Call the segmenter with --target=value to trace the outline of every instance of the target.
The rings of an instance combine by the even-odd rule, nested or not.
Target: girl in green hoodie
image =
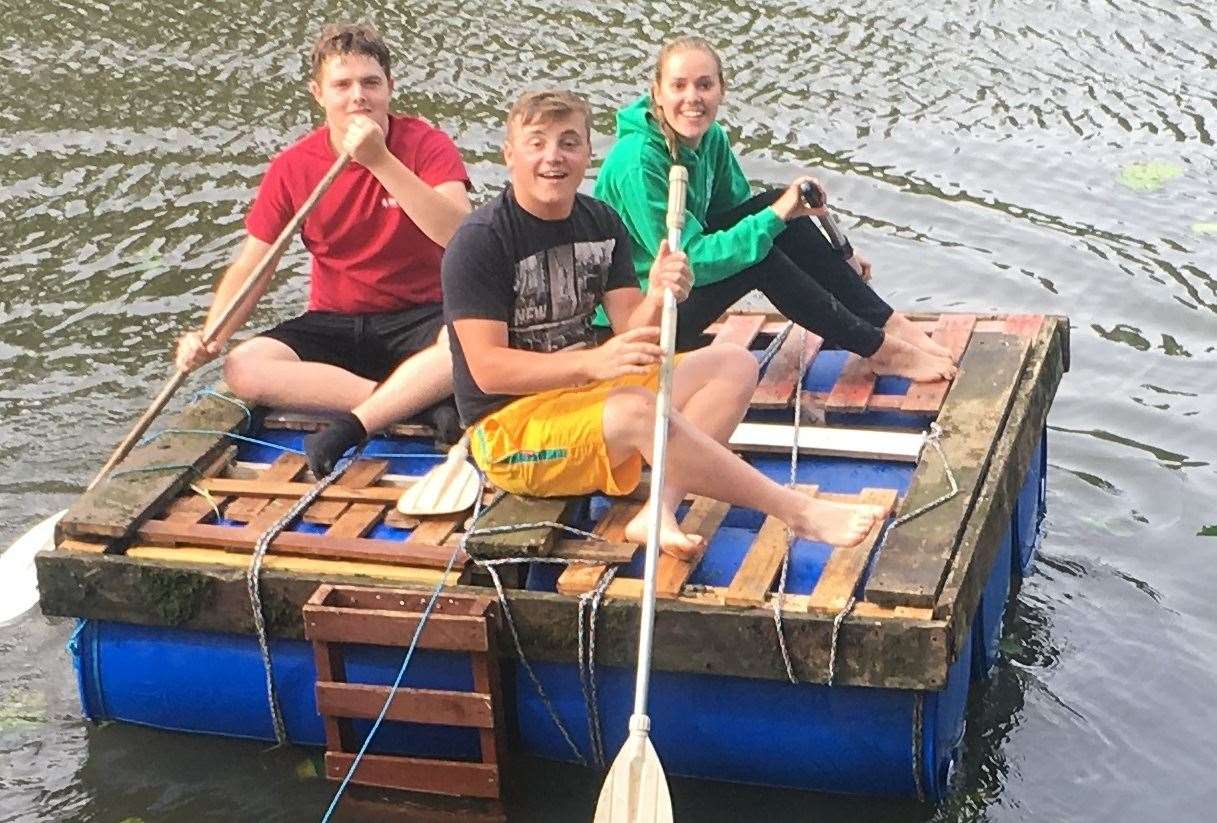
[[[868,285],[870,264],[855,254],[860,266],[857,272],[831,247],[809,217],[826,213],[823,207],[811,209],[800,196],[800,184],[813,178],[800,177],[790,187],[754,195],[715,115],[726,91],[720,61],[712,47],[699,37],[681,37],[666,44],[659,53],[651,93],[617,112],[617,140],[599,172],[594,194],[618,210],[631,236],[635,269],[645,290],[647,273],[665,233],[668,172],[674,161],[686,166],[689,176],[683,251],[689,256],[695,279],[691,294],[678,308],[678,349],[696,348],[706,328],[740,298],[757,288],[788,318],[823,337],[826,342],[862,355],[876,373],[901,375],[926,382],[951,377],[956,369],[948,352],[884,302]]]

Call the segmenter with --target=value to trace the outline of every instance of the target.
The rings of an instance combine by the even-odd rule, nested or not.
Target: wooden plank
[[[1038,459],[1038,445],[1044,431],[1051,403],[1064,372],[1068,346],[1068,318],[1046,317],[1033,343],[1031,362],[1014,394],[1015,399],[993,455],[975,507],[962,533],[956,554],[933,611],[935,619],[949,619],[952,629],[953,651],[956,655],[969,635],[970,624],[1001,545],[1009,528],[1012,514],[1032,461]]]
[[[73,503],[56,528],[56,537],[86,538],[90,536],[127,538],[142,521],[159,511],[210,466],[230,446],[226,434],[165,434],[135,449],[108,477]],[[160,423],[165,430],[199,430],[229,432],[243,426],[247,420],[244,412],[233,404],[207,396]]]
[[[344,656],[341,644],[313,643],[318,693],[318,703],[320,703],[320,686],[323,681],[345,680],[346,676]],[[333,716],[319,709],[326,737],[326,747],[330,750],[339,750],[350,747],[353,738],[352,725],[348,718]]]
[[[976,490],[987,468],[994,444],[1002,429],[1028,353],[1029,340],[1003,334],[975,334],[938,419],[943,431],[941,447],[961,489],[953,499],[891,530],[866,587],[866,599],[883,605],[932,607],[955,550],[961,530],[975,502]],[[915,472],[901,511],[913,511],[944,494],[949,488],[943,466],[936,450],[927,449]]]
[[[215,511],[213,504],[218,508],[226,498],[217,498],[213,496],[210,500],[195,491],[191,490],[185,494],[176,498],[166,507],[164,519],[171,522],[186,523],[197,523]]]
[[[876,376],[863,359],[854,354],[850,354],[826,400],[825,409],[830,412],[857,413],[865,412],[874,391]]]
[[[856,590],[884,525],[882,521],[877,523],[861,542],[851,547],[835,547],[818,580],[808,600],[806,607],[808,611],[835,615],[843,609]],[[895,490],[867,488],[859,496],[859,503],[881,506],[885,511],[885,519],[896,502],[897,494]]]
[[[805,425],[799,428],[799,454],[808,454],[906,462],[915,462],[920,454],[926,436],[921,432],[900,432],[875,429],[852,429]],[[736,452],[789,453],[793,444],[794,426],[778,424],[740,423],[730,438],[729,445]]]
[[[380,521],[386,508],[379,504],[357,503],[350,504],[346,511],[340,515],[325,533],[325,537],[362,537]]]
[[[776,313],[764,313],[765,320],[760,330],[760,335],[774,336],[780,333],[788,321]],[[705,334],[715,337],[723,330],[724,324],[723,319],[709,325],[705,331]],[[748,312],[749,316],[756,313]]]
[[[787,528],[785,524],[773,516],[767,516],[724,595],[724,600],[727,605],[742,607],[751,607],[763,605],[768,591],[788,551]]]
[[[421,613],[387,610],[366,609],[357,611],[325,606],[310,606],[303,615],[305,638],[313,642],[358,643],[386,646],[408,646],[421,619]],[[427,619],[418,640],[418,648],[451,651],[487,651],[487,623],[484,617],[432,613]]]
[[[790,405],[797,386],[801,385],[803,374],[799,368],[801,351],[804,369],[808,367],[823,344],[823,338],[799,328],[794,328],[771,361],[753,394],[751,406],[757,408],[784,408]]]
[[[615,543],[623,542],[625,526],[642,510],[644,503],[625,500],[614,500],[607,511],[593,529],[593,533]],[[568,566],[558,578],[556,589],[560,594],[575,595],[592,590],[598,585],[608,566],[603,564]]]
[[[710,344],[732,343],[747,349],[759,333],[766,320],[765,315],[743,314],[733,314],[726,319]]]
[[[1042,315],[1030,314],[1009,315],[1003,323],[1003,329],[1006,333],[1029,338],[1036,338],[1043,324],[1045,317]]]
[[[618,564],[631,562],[638,548],[638,544],[622,541],[602,541],[579,538],[559,539],[550,557],[560,559],[593,561],[603,564]]]
[[[85,541],[68,538],[61,541],[55,546],[55,551],[81,552],[85,553],[100,554],[105,552],[107,548],[107,543],[102,543]]]
[[[476,527],[483,529],[509,525],[520,525],[543,522],[567,522],[580,503],[580,499],[567,497],[540,498],[505,495],[483,513]],[[536,528],[488,535],[472,535],[466,543],[466,550],[473,556],[486,559],[509,557],[547,556],[560,534],[559,530],[546,526]]]
[[[498,768],[495,764],[469,763],[381,755],[365,754],[351,782],[363,785],[458,796],[490,798],[499,798],[499,781]],[[355,754],[327,751],[325,756],[326,774],[331,780],[342,780],[354,761]]]
[[[456,516],[423,517],[420,523],[411,533],[407,539],[407,544],[416,543],[442,545],[455,530],[463,519],[463,515]]]
[[[975,315],[948,315],[941,318],[936,325],[932,338],[937,342],[949,349],[955,362],[959,362],[972,335],[976,320]],[[940,409],[952,382],[946,379],[931,382],[911,383],[900,410],[913,414],[935,413]]]
[[[388,470],[389,462],[385,460],[367,459],[360,459],[351,464],[334,485],[344,488],[362,488],[376,484]],[[313,503],[304,513],[301,519],[307,522],[330,524],[335,523],[347,506],[344,502],[324,499]]]
[[[313,414],[276,409],[266,411],[261,423],[264,429],[313,432],[319,430],[333,421],[332,417],[320,414]],[[405,422],[392,424],[384,430],[385,434],[401,437],[417,437],[432,438],[436,434],[432,425]]]
[[[253,633],[244,568],[114,555],[53,551],[36,556],[42,608],[45,614],[194,630],[248,634]],[[657,603],[653,670],[786,681],[786,671],[774,650],[773,615],[762,609],[739,609],[672,599]],[[887,688],[939,690],[945,685],[948,668],[948,627],[945,621],[848,618],[841,625],[836,683]],[[577,599],[548,592],[509,589],[506,594],[527,659],[574,663],[577,655]],[[275,560],[299,560],[271,556],[262,575],[262,595],[270,637],[292,639],[303,638],[302,606],[321,584],[336,579],[334,574],[302,571],[286,572],[269,567]],[[607,599],[600,607],[597,664],[632,668],[636,662],[639,608],[636,599]],[[826,677],[831,618],[802,612],[785,616],[787,643],[796,675],[803,679],[821,681]],[[497,640],[504,656],[515,655],[510,632],[500,625]],[[485,595],[486,589],[453,584],[445,593]],[[434,584],[419,583],[410,587],[426,595]]]
[[[261,484],[270,484],[293,481],[307,469],[307,461],[304,456],[290,452],[284,452],[262,473],[256,483]],[[269,497],[242,497],[231,502],[225,510],[225,517],[236,522],[251,523],[270,503]],[[204,481],[200,486],[212,492],[207,483],[211,481]],[[304,492],[295,495],[287,494],[282,497],[302,497]],[[308,488],[308,484],[302,483],[298,485]],[[266,522],[264,517],[260,522]]]
[[[682,531],[704,537],[706,548],[730,508],[730,504],[704,497],[696,497],[681,522]],[[692,574],[700,561],[700,556],[694,561],[684,561],[660,551],[656,572],[656,593],[658,598],[672,598],[678,596],[685,583]]]
[[[445,568],[452,552],[449,548],[416,542],[343,537],[284,531],[271,544],[270,551],[322,558],[405,564],[440,569]],[[250,551],[266,529],[252,526],[234,527],[199,524],[183,526],[162,521],[148,521],[136,532],[140,539],[151,541],[165,540],[196,545]],[[458,557],[457,563],[463,563],[464,557]]]
[[[214,478],[199,481],[198,485],[212,493],[233,496],[269,498],[293,498],[298,499],[311,490],[313,484],[300,482],[266,482],[254,479]],[[376,503],[395,504],[405,486],[374,486],[363,488],[350,488],[335,484],[322,491],[317,498],[322,501],[330,500],[348,503]]]
[[[397,688],[384,718],[391,721],[490,729],[494,724],[490,693],[448,691],[431,689]],[[371,719],[377,717],[389,696],[390,687],[363,684],[322,681],[319,674],[316,690],[317,709],[320,714],[353,718]]]
[[[269,554],[264,557],[263,568],[305,575],[320,575],[328,579],[340,577],[360,577],[386,581],[432,586],[445,577],[441,570],[378,563],[332,560]],[[164,564],[209,565],[245,569],[249,566],[249,557],[220,549],[191,546],[166,547],[160,546],[134,545],[126,550],[125,557],[149,560]],[[447,584],[454,584],[459,577],[459,570],[448,573],[445,579]]]

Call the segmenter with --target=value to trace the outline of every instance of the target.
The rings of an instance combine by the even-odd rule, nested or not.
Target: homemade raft
[[[595,765],[621,747],[630,710],[642,558],[621,530],[640,504],[635,499],[528,499],[487,493],[485,513],[470,530],[469,513],[418,519],[398,514],[393,505],[405,486],[437,462],[427,433],[405,426],[378,440],[269,544],[256,588],[246,576],[256,544],[314,485],[296,449],[310,419],[254,413],[217,396],[204,396],[178,415],[63,517],[56,547],[37,559],[43,612],[81,618],[71,643],[85,715],[169,729],[274,740],[271,703],[250,600],[260,603],[284,734],[295,743],[326,747],[326,774],[341,779],[388,696],[416,627],[426,621],[403,682],[354,778],[355,782],[477,797],[500,796],[502,759],[511,751]],[[669,774],[827,791],[942,798],[959,752],[968,688],[995,663],[1006,600],[1032,562],[1044,507],[1046,416],[1068,360],[1068,322],[1053,316],[914,315],[963,358],[953,385],[872,378],[853,355],[820,349],[820,340],[769,315],[728,315],[711,333],[773,355],[732,446],[774,479],[790,481],[795,407],[800,418],[795,482],[818,496],[880,504],[892,512],[886,525],[849,550],[797,539],[789,552],[784,526],[755,512],[695,497],[681,511],[685,527],[708,537],[708,549],[698,564],[660,556],[651,699],[652,739]],[[441,580],[445,587],[429,615],[425,603]]]

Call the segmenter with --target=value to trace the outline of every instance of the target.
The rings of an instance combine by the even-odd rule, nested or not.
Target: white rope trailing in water
[[[260,590],[260,573],[264,557],[272,541],[348,468],[358,455],[357,450],[354,455],[339,461],[334,470],[320,480],[283,515],[262,534],[255,545],[246,575],[247,589],[250,599],[253,622],[265,673],[267,696],[277,746],[286,744],[288,739],[273,673],[271,654],[266,630]]]

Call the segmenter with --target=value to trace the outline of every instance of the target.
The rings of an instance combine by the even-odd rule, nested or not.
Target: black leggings
[[[728,308],[754,288],[762,292],[784,316],[824,338],[826,346],[843,348],[867,358],[879,350],[884,338],[882,328],[894,312],[834,250],[808,216],[789,221],[786,229],[778,236],[770,253],[760,262],[716,283],[692,289],[689,297],[678,306],[677,349],[683,351],[703,345],[703,331]],[[706,228],[711,231],[727,229],[741,219],[771,205],[784,191],[780,189],[762,193],[727,212],[710,216]]]

